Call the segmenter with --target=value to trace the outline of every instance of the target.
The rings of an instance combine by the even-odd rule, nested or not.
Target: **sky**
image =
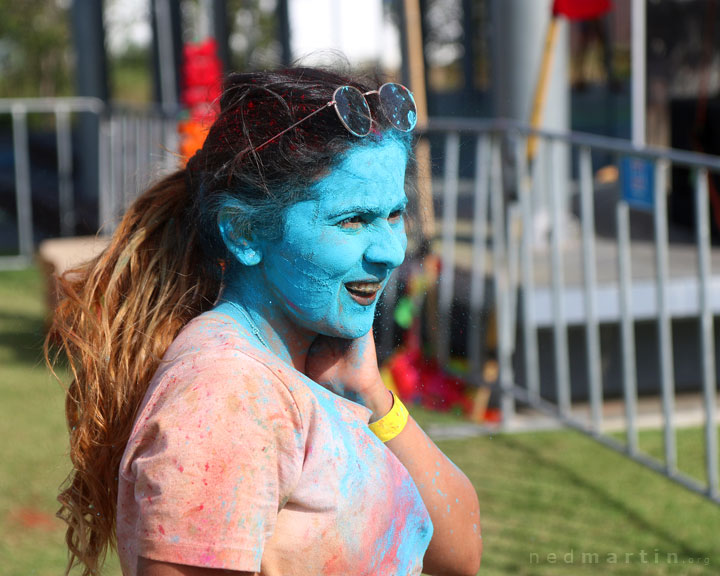
[[[364,0],[360,3],[356,0],[289,0],[292,48],[294,56],[300,56],[324,49],[335,49],[344,52],[352,62],[373,59],[380,60],[385,68],[398,68],[400,63],[399,40],[396,28],[384,20],[381,0]]]
[[[291,24],[291,43],[294,58],[305,57],[308,64],[322,60],[321,51],[340,50],[354,63],[370,60],[379,60],[385,69],[397,69],[400,63],[399,37],[396,28],[383,18],[382,0],[288,0]],[[150,42],[151,32],[149,16],[149,0],[123,0],[108,3],[106,11],[107,39],[110,50],[114,52],[122,51],[129,43],[146,45]]]

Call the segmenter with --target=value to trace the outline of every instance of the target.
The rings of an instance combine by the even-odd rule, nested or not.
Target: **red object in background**
[[[222,65],[217,55],[217,42],[212,38],[203,42],[185,45],[183,52],[182,86],[181,101],[189,110],[190,119],[179,124],[179,131],[181,136],[180,153],[187,160],[203,145],[207,131],[217,115],[219,108],[219,99],[222,88]]]
[[[216,102],[221,93],[222,77],[222,65],[217,55],[217,42],[212,38],[198,44],[185,44],[183,54],[183,87],[181,99],[184,104],[190,108],[200,104],[211,104]]]
[[[473,403],[472,399],[468,394],[466,385],[462,380],[443,371],[434,360],[426,360],[423,356],[420,348],[399,349],[388,362],[388,367],[400,398],[404,401],[418,403],[429,409],[440,411],[447,411],[453,409],[460,409],[464,414],[468,414],[472,411]]]
[[[553,16],[563,16],[571,20],[581,20],[594,19],[599,17],[611,10],[612,4],[610,0],[555,0],[553,6]]]

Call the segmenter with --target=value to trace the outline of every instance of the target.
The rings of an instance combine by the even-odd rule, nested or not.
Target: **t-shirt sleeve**
[[[217,357],[191,358],[179,362],[177,367],[166,372],[137,422],[123,469],[134,483],[135,531],[138,554],[152,559],[183,564],[259,572],[264,544],[273,532],[279,510],[289,498],[301,472],[304,448],[301,416],[291,393],[272,371],[255,359],[236,352]]]

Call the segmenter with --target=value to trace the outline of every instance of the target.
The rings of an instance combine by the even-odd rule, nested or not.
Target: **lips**
[[[382,287],[382,283],[380,282],[357,281],[345,283],[345,287],[352,299],[361,305],[368,306],[372,304],[376,299],[379,292]]]

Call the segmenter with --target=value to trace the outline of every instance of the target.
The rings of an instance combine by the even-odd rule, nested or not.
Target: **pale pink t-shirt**
[[[359,575],[403,576],[420,574],[423,557],[432,534],[432,524],[412,478],[397,458],[368,429],[369,410],[322,387],[266,351],[229,317],[211,311],[191,321],[170,347],[146,394],[120,466],[117,529],[119,553],[124,575],[135,576],[138,555],[167,562],[261,573],[268,576]]]

